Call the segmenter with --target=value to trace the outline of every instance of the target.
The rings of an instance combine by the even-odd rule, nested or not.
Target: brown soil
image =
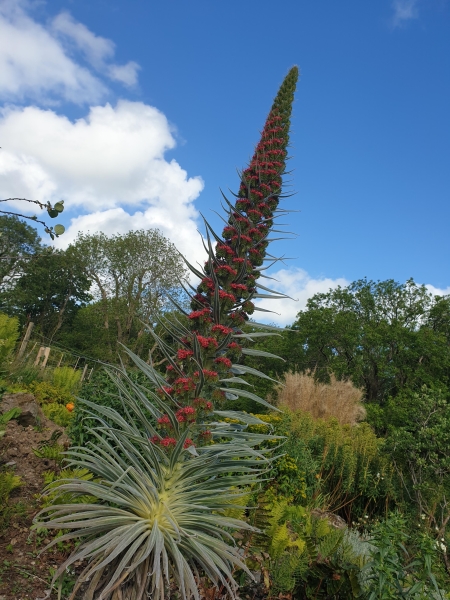
[[[69,548],[55,548],[41,555],[41,551],[50,540],[47,533],[38,533],[30,530],[33,518],[40,509],[39,496],[43,486],[43,472],[55,468],[54,462],[36,457],[32,449],[37,448],[39,443],[49,439],[55,430],[64,430],[45,418],[39,431],[31,426],[23,427],[15,421],[9,421],[5,436],[0,440],[0,469],[12,471],[22,479],[22,485],[11,492],[7,507],[0,511],[0,600],[36,600],[46,598],[57,598],[56,594],[49,595],[50,570],[57,567],[67,555]],[[67,437],[63,434],[58,442],[68,443]]]

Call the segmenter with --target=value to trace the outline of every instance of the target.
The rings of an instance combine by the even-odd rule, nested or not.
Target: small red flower
[[[216,371],[206,370],[208,369],[203,369],[203,374],[206,380],[211,381],[216,381],[218,378],[218,374]]]
[[[232,283],[231,286],[232,289],[241,291],[246,292],[248,291],[247,286],[243,284],[240,284]]]
[[[191,422],[195,421],[196,413],[196,409],[191,406],[186,406],[186,407],[179,409],[176,413],[176,417],[178,422]]]
[[[218,347],[218,344],[216,339],[212,337],[205,337],[197,334],[197,338],[199,343],[203,348],[208,349],[214,348],[214,349]]]
[[[179,360],[184,360],[192,356],[193,356],[194,352],[192,350],[180,349],[179,349],[177,353],[177,356]]]
[[[227,335],[232,333],[233,331],[232,329],[220,324],[217,324],[212,327],[211,331],[214,333],[219,333],[223,335]]]
[[[228,265],[221,265],[215,269],[216,274],[221,275],[228,275],[232,277],[236,277],[237,275],[237,271]]]
[[[177,393],[187,393],[192,391],[195,389],[195,385],[194,381],[190,378],[179,378],[174,381],[173,386]]]
[[[236,299],[234,295],[223,290],[219,290],[219,298],[223,300],[228,300],[234,304],[236,301]]]
[[[229,246],[222,244],[218,245],[217,244],[216,252],[218,256],[234,256],[235,254],[234,250]]]
[[[169,415],[164,415],[157,420],[158,424],[162,425],[166,425],[171,426],[171,422],[168,416]]]
[[[175,447],[177,442],[175,438],[169,437],[168,437],[161,439],[160,444],[160,445],[166,448],[168,448]]]
[[[199,319],[202,321],[206,321],[206,322],[211,320],[211,309],[209,308],[205,308],[200,310],[191,312],[189,315],[190,320],[191,319]]]
[[[227,368],[231,368],[232,364],[231,360],[225,357],[219,357],[214,360],[214,361],[216,364],[220,364],[225,366]]]
[[[185,443],[184,441],[183,448],[185,449],[189,448],[191,446],[195,446],[194,442],[189,438],[186,438]]]
[[[172,395],[174,391],[174,388],[172,387],[166,386],[162,386],[162,388],[159,388],[155,390],[158,395],[162,396],[166,395],[164,394]]]

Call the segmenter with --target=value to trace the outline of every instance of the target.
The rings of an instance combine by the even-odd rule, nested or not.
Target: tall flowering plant
[[[196,289],[187,290],[191,298],[191,312],[186,314],[190,327],[184,327],[178,322],[166,322],[166,327],[178,342],[178,349],[175,355],[170,349],[164,349],[168,363],[165,382],[158,392],[167,399],[169,405],[176,405],[180,419],[184,419],[183,409],[193,409],[191,420],[201,426],[197,429],[200,443],[205,440],[205,430],[212,436],[223,436],[223,426],[216,432],[206,427],[211,418],[228,416],[221,409],[225,400],[243,396],[267,405],[265,400],[248,391],[234,385],[245,383],[240,377],[246,373],[268,377],[241,364],[244,355],[275,356],[247,347],[257,337],[278,334],[267,332],[268,327],[252,322],[252,326],[263,330],[249,335],[244,333],[243,327],[258,308],[253,301],[258,298],[280,298],[285,296],[260,284],[264,260],[278,260],[266,254],[277,213],[286,212],[278,208],[282,193],[282,179],[286,166],[291,111],[299,69],[295,67],[290,70],[275,99],[249,166],[242,172],[238,195],[233,205],[226,197],[227,220],[220,238],[206,222],[208,257],[202,271],[186,263],[200,281]],[[168,430],[162,427],[162,434],[167,434]]]
[[[124,371],[110,375],[115,381],[127,418],[110,408],[79,399],[86,412],[98,422],[92,432],[98,442],[87,447],[72,447],[67,453],[69,466],[87,469],[95,476],[89,482],[82,479],[60,480],[49,486],[48,494],[98,499],[90,503],[53,503],[37,515],[35,527],[65,530],[54,542],[76,539],[80,543],[55,574],[55,582],[75,562],[81,561],[84,566],[70,598],[74,598],[82,585],[85,600],[142,600],[150,595],[154,600],[163,600],[176,587],[183,600],[193,597],[199,600],[198,577],[205,577],[235,598],[239,589],[232,573],[237,567],[250,575],[234,542],[232,532],[252,528],[244,521],[226,516],[226,509],[249,488],[258,483],[270,467],[270,454],[259,446],[268,436],[248,432],[248,425],[262,423],[254,416],[235,411],[223,411],[223,401],[241,396],[266,404],[265,400],[236,385],[246,385],[245,374],[266,375],[241,363],[246,355],[273,355],[248,347],[256,336],[273,335],[268,327],[252,322],[256,333],[246,334],[242,328],[256,309],[254,299],[262,297],[283,297],[259,283],[265,259],[273,260],[266,251],[281,197],[282,177],[285,172],[292,102],[299,71],[294,67],[287,75],[276,97],[250,164],[242,173],[239,191],[234,205],[224,197],[227,212],[226,223],[220,238],[207,223],[207,259],[202,270],[187,264],[199,279],[199,286],[191,288],[191,312],[186,314],[186,322],[162,320],[161,324],[176,341],[175,346],[169,346],[150,329],[167,361],[167,369],[164,375],[125,348],[127,353],[150,382],[150,386],[133,382]]]

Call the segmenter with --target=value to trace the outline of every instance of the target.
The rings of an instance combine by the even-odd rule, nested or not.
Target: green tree
[[[145,346],[145,328],[142,322],[154,324],[157,316],[163,311],[173,307],[168,299],[169,295],[182,302],[183,289],[180,284],[186,277],[187,271],[182,258],[172,243],[157,230],[139,230],[109,237],[102,233],[90,234],[80,234],[75,242],[68,250],[83,266],[86,275],[93,283],[92,291],[96,304],[80,314],[80,318],[85,317],[91,321],[95,318],[97,330],[100,324],[103,330],[101,336],[107,346],[108,354],[110,358],[116,354],[116,342],[126,344],[139,354]]]
[[[51,248],[47,248],[33,259],[23,263],[23,271],[8,294],[7,303],[7,312],[18,316],[22,322],[30,320],[36,323],[36,330],[48,344],[52,342],[64,323],[70,322],[81,307],[92,298],[89,293],[91,283],[84,271],[83,267],[72,254]]]
[[[366,400],[383,405],[389,397],[406,388],[420,389],[423,384],[431,385],[437,382],[448,386],[450,373],[449,316],[449,298],[435,298],[423,286],[418,285],[411,279],[402,285],[392,280],[375,282],[362,279],[345,288],[340,287],[327,293],[317,294],[308,301],[306,310],[299,313],[293,328],[299,332],[294,352],[289,353],[288,360],[297,370],[315,369],[317,377],[326,380],[331,371],[339,378],[350,378],[357,387],[365,388]]]
[[[0,302],[3,293],[13,284],[14,280],[20,273],[22,264],[24,259],[28,259],[38,253],[42,250],[41,241],[36,230],[15,216],[0,216]]]
[[[408,502],[413,501],[418,517],[422,515],[427,522],[440,530],[442,536],[450,519],[450,395],[448,390],[423,387],[418,393],[406,389],[395,398],[388,401],[384,414],[388,433],[384,449],[386,454],[393,463],[398,472],[404,488],[404,494]]]

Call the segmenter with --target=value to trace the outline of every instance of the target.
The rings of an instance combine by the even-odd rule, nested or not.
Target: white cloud
[[[394,13],[392,17],[391,22],[392,27],[398,27],[404,25],[407,21],[418,18],[418,0],[393,0],[392,6]]]
[[[255,302],[257,306],[269,310],[279,314],[271,314],[256,311],[253,316],[256,321],[260,321],[268,323],[275,323],[280,326],[291,325],[295,320],[297,313],[305,308],[307,300],[317,293],[321,293],[326,292],[339,286],[347,286],[350,282],[343,278],[332,279],[330,278],[322,278],[314,279],[304,270],[300,268],[294,268],[290,269],[282,269],[276,272],[271,272],[270,276],[275,278],[277,281],[261,279],[262,285],[290,296],[293,300],[283,298],[279,299],[262,299]]]
[[[203,188],[201,177],[189,177],[175,160],[167,161],[164,154],[176,145],[167,118],[155,108],[142,103],[122,100],[114,107],[110,105],[92,107],[86,117],[73,122],[51,110],[44,110],[34,107],[4,109],[0,115],[0,136],[3,148],[0,152],[0,197],[27,197],[53,202],[64,198],[68,210],[75,210],[81,214],[73,218],[71,224],[59,243],[66,245],[74,239],[78,230],[103,231],[108,234],[149,227],[158,227],[184,252],[192,256],[199,244],[196,222],[198,215],[193,203]]]
[[[436,296],[441,296],[450,295],[450,286],[446,288],[438,288],[434,286],[431,284],[425,284],[425,286],[430,293]]]
[[[108,64],[108,61],[113,59],[115,51],[115,44],[110,40],[96,35],[92,32],[83,24],[76,21],[68,12],[61,12],[52,22],[52,30],[59,36],[68,41],[73,43],[95,70],[105,73],[110,79],[119,81],[127,86],[131,86],[137,84],[137,73],[140,67],[137,63],[131,61],[124,65]]]
[[[112,62],[115,46],[113,42],[95,35],[84,25],[75,21],[67,12],[59,14],[48,27],[33,20],[27,13],[28,3],[20,0],[0,0],[0,99],[13,102],[29,99],[50,105],[63,100],[79,104],[86,103],[97,103],[107,95],[108,89],[101,77],[94,74],[91,69],[97,70],[101,75],[129,86],[136,83],[139,66],[134,61],[122,66]],[[90,67],[84,66],[72,56],[74,48],[84,57]]]

